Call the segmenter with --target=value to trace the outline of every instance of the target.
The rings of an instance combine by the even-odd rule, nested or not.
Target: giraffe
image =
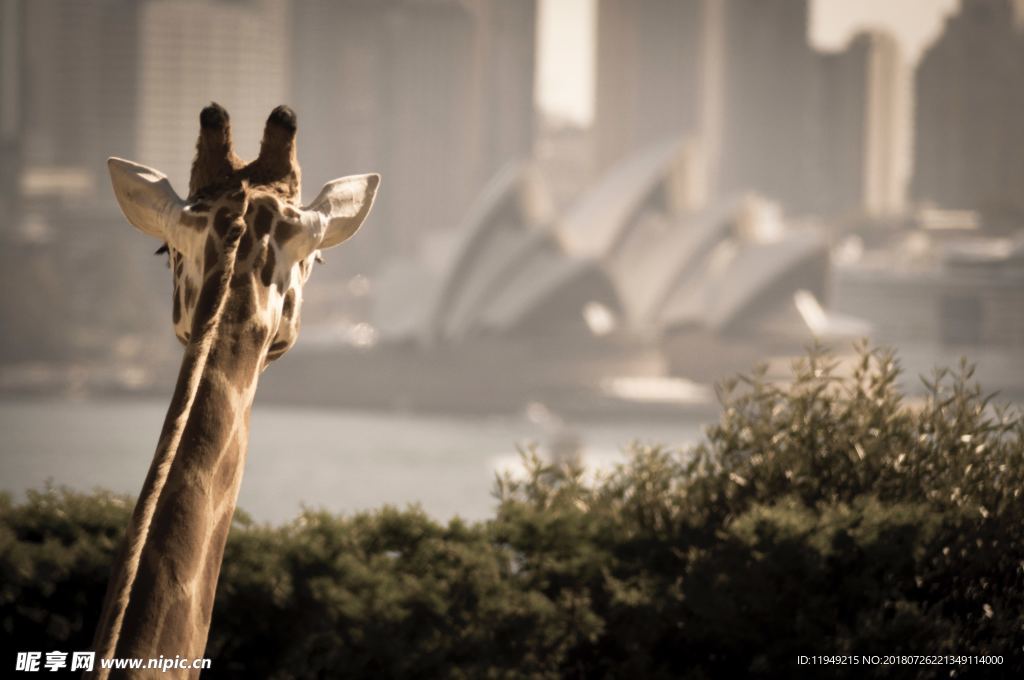
[[[112,571],[94,640],[97,663],[87,678],[168,676],[158,671],[101,670],[100,658],[196,658],[203,657],[224,548],[239,491],[246,453],[250,412],[260,372],[292,346],[298,336],[302,289],[321,250],[341,244],[355,234],[371,209],[379,181],[377,174],[351,176],[329,182],[308,206],[299,208],[300,172],[296,152],[296,116],[287,106],[276,107],[267,120],[258,158],[247,165],[232,150],[229,114],[215,102],[201,111],[196,156],[192,166],[188,197],[182,200],[160,172],[116,157],[107,161],[116,199],[125,217],[137,229],[164,242],[173,273],[172,313],[175,333],[185,348],[182,364],[153,459]],[[179,677],[198,677],[199,670],[175,670]]]

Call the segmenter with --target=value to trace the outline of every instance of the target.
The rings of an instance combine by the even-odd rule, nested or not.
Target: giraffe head
[[[370,211],[380,179],[376,174],[350,176],[328,182],[309,206],[299,206],[300,172],[295,152],[296,116],[288,107],[277,107],[268,118],[258,158],[247,165],[233,151],[228,113],[213,103],[200,114],[200,130],[187,199],[180,198],[162,172],[115,157],[107,161],[117,201],[130,224],[165,243],[173,274],[173,321],[176,334],[183,344],[198,342],[211,325],[233,324],[237,333],[255,340],[265,365],[284,354],[297,339],[303,287],[321,251],[339,245],[354,235]]]

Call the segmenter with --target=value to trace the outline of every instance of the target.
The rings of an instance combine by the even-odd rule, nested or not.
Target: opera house
[[[797,355],[814,338],[837,340],[864,334],[865,325],[827,313],[820,302],[827,293],[829,253],[824,235],[814,225],[788,221],[774,204],[750,195],[705,206],[689,146],[680,139],[653,146],[614,166],[560,215],[553,208],[539,170],[530,162],[511,163],[499,171],[476,200],[442,252],[424,261],[395,263],[380,279],[373,312],[374,352],[357,353],[311,342],[294,358],[292,374],[303,374],[302,389],[291,389],[268,375],[268,388],[296,400],[316,382],[318,366],[343,361],[355,384],[378,386],[360,397],[361,404],[417,409],[508,411],[532,401],[555,404],[564,411],[592,412],[603,405],[622,409],[622,396],[613,387],[635,381],[656,387],[682,379],[695,382],[694,391],[653,389],[648,401],[701,402],[711,393],[700,385],[748,368],[761,357]]]

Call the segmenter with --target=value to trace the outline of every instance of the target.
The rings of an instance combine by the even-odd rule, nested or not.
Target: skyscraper
[[[816,183],[811,187],[811,203],[817,211],[833,215],[880,217],[897,213],[902,209],[906,186],[910,138],[907,84],[897,42],[891,35],[878,31],[859,33],[841,52],[821,54],[819,58],[818,91],[819,102],[817,136],[813,143],[817,153]]]
[[[713,66],[707,51],[715,37],[708,23],[707,0],[599,0],[597,8],[597,52],[594,132],[598,167],[604,169],[650,144],[672,140],[685,135],[700,137],[703,130],[703,107],[719,74],[707,71]]]
[[[840,53],[818,53],[808,42],[808,3],[804,0],[598,0],[597,90],[594,133],[599,167],[603,169],[648,145],[689,136],[695,170],[703,173],[712,198],[753,191],[781,203],[788,212],[882,216],[902,209],[909,158],[908,93],[896,40],[880,33],[863,34]]]
[[[1017,0],[973,0],[961,3],[960,11],[948,18],[942,36],[925,52],[916,74],[914,173],[911,192],[916,201],[947,207],[979,210],[994,218],[1024,215],[1024,90],[1024,4]]]
[[[535,0],[345,0],[341,2],[302,2],[295,5],[295,22],[294,71],[295,100],[303,130],[300,143],[305,178],[316,185],[346,172],[381,171],[385,181],[366,234],[348,250],[349,256],[366,249],[372,254],[413,252],[426,234],[454,226],[484,183],[504,162],[530,155],[533,142],[533,104]]]
[[[255,158],[265,119],[274,107],[288,100],[288,59],[290,54],[289,3],[284,0],[250,0],[246,3],[228,0],[199,0],[188,2],[150,1],[141,6],[139,20],[138,115],[135,133],[138,162],[157,168],[169,176],[179,192],[187,192],[189,169],[194,153],[199,111],[213,100],[223,105],[231,116],[235,148],[244,160]]]
[[[806,0],[724,0],[721,27],[724,34],[721,65],[722,103],[722,124],[718,190],[723,193],[754,191],[779,201],[790,211],[808,208],[815,156],[811,134],[815,124],[816,53],[809,46],[807,38],[808,9]]]
[[[909,86],[898,43],[893,36],[879,31],[860,36],[854,43],[854,48],[865,50],[867,63],[865,86],[865,118],[863,188],[861,195],[865,212],[874,215],[894,214],[903,209],[909,170],[910,131],[909,104],[910,99]]]
[[[481,47],[483,63],[482,84],[482,161],[479,179],[485,183],[504,165],[511,160],[527,158],[534,150],[535,126],[534,87],[537,38],[537,0],[491,0],[482,6],[483,16],[483,32]]]
[[[23,64],[24,60],[23,25],[24,12],[21,0],[0,0],[0,216],[0,238],[10,232],[18,215],[19,193],[18,180],[21,170],[23,111]]]
[[[129,0],[101,0],[86,3],[69,0],[34,0],[22,4],[23,54],[21,93],[21,146],[23,162],[27,169],[55,169],[80,171],[96,185],[106,182],[105,159],[110,155],[131,155],[134,150],[138,49],[137,36],[137,4]],[[4,107],[19,101],[8,102],[5,95]]]

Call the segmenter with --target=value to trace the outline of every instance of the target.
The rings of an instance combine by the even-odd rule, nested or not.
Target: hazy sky
[[[540,0],[539,56],[537,86],[537,95],[541,108],[550,114],[585,124],[592,119],[595,0]],[[957,8],[959,0],[811,0],[810,40],[820,49],[840,49],[854,33],[864,28],[877,27],[891,31],[900,41],[907,62],[915,62],[924,47],[939,34],[945,15]]]

